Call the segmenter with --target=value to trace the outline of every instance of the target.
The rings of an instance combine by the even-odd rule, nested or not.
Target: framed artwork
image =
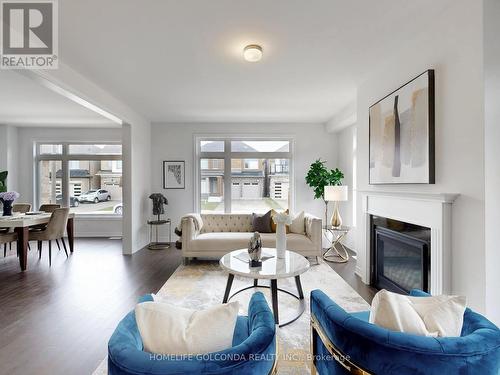
[[[163,161],[163,189],[185,189],[185,161]]]
[[[428,70],[371,106],[369,110],[369,184],[435,184],[435,136],[434,132],[435,122],[434,70]]]

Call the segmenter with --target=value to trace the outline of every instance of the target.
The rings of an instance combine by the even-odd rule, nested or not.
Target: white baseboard
[[[76,233],[75,236],[77,238],[99,238],[118,237],[122,237],[122,233],[120,232],[113,233],[111,232],[104,233],[102,232],[86,232],[84,233]]]

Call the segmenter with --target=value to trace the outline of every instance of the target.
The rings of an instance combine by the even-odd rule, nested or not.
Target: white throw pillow
[[[136,305],[135,310],[137,324],[143,343],[145,351],[158,354],[204,354],[227,349],[231,347],[240,303],[236,302],[218,305],[205,310],[194,310],[159,302],[145,302]]]
[[[305,226],[304,211],[302,211],[294,217],[291,224],[289,228],[291,233],[304,234],[305,234]]]
[[[375,324],[390,330],[415,334],[418,335],[436,337],[459,337],[461,333],[463,322],[463,317],[466,305],[466,298],[461,296],[446,296],[446,295],[423,297],[413,297],[390,292],[386,290],[381,290],[375,296],[372,303],[369,321]]]

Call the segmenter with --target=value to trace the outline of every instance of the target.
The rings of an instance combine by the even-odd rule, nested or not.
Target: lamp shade
[[[324,191],[324,197],[326,201],[347,201],[348,199],[348,186],[340,185],[342,186],[325,186]]]

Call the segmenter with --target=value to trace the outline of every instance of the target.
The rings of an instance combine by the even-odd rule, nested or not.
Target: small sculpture
[[[260,235],[259,232],[255,232],[249,242],[248,247],[248,251],[251,262],[250,265],[252,267],[258,267],[262,265],[261,259],[262,247],[262,240]]]
[[[159,222],[160,220],[160,215],[164,214],[164,205],[168,205],[168,201],[167,199],[163,194],[159,193],[154,193],[149,196],[149,197],[153,202],[153,215],[157,215],[158,219]]]

